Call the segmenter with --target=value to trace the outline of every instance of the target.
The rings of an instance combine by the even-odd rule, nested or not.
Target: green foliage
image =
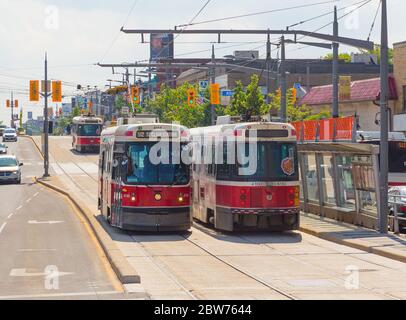
[[[76,105],[73,109],[72,113],[72,117],[77,117],[81,115],[81,111],[79,107],[77,106]]]
[[[242,115],[245,119],[249,119],[253,116],[258,116],[266,114],[268,110],[264,97],[259,86],[259,79],[258,75],[253,75],[250,82],[245,91],[243,85],[241,81],[236,82],[236,86],[234,89],[234,95],[229,106],[225,109],[225,114],[232,116],[237,116]]]
[[[363,53],[367,53],[376,55],[378,58],[378,64],[380,64],[381,58],[381,50],[380,45],[375,45],[373,50],[364,50],[360,49],[360,52]],[[394,52],[393,48],[389,48],[388,52],[389,64],[392,65],[393,65],[393,60]]]
[[[160,93],[155,95],[154,99],[148,100],[146,103],[146,111],[157,114],[162,122],[177,122],[190,128],[209,125],[211,121],[210,108],[210,102],[207,100],[209,92],[208,91],[204,93],[205,97],[205,102],[202,104],[197,103],[194,107],[189,107],[187,99],[187,92],[192,86],[186,82],[183,85],[177,88],[171,88],[165,85],[161,86],[161,90]],[[219,109],[216,111],[220,113]]]

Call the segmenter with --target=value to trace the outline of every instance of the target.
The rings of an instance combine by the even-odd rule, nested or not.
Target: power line
[[[382,1],[380,0],[379,0],[378,7],[374,17],[373,22],[370,29],[367,39],[369,41],[375,25],[380,9]]]
[[[189,23],[191,24],[204,10],[210,3],[213,0],[207,0],[203,6],[202,7],[193,17],[190,21]],[[181,33],[180,33],[175,36],[173,40],[168,43],[167,46],[171,46],[180,35],[181,37],[182,32],[187,28],[183,29]],[[159,53],[157,54],[158,58],[165,49],[164,46],[159,52]],[[146,59],[142,60],[137,62],[147,62],[151,60],[149,59]]]
[[[114,38],[110,45],[105,52],[100,60],[101,61],[103,61],[109,53],[121,34],[121,29]],[[128,14],[124,21],[123,26],[128,22],[128,20],[136,6],[140,0],[135,0],[131,8],[130,9]]]
[[[328,0],[330,1],[326,1],[315,3],[303,5],[294,6],[285,8],[276,9],[265,11],[257,12],[253,13],[234,16],[227,17],[223,18],[214,19],[192,23],[185,24],[177,26],[178,27],[186,27],[196,25],[204,24],[229,20],[248,17],[265,14],[279,12],[291,10],[304,8],[316,6],[320,5],[329,4],[335,2],[342,1],[340,0]]]

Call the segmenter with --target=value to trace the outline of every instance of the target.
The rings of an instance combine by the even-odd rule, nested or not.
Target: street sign
[[[209,81],[207,80],[201,80],[203,81],[199,81],[199,90],[201,91],[205,91],[209,86]]]
[[[222,96],[225,97],[229,97],[233,96],[234,92],[231,90],[222,90],[221,93]]]
[[[211,84],[210,87],[210,98],[211,104],[218,105],[221,103],[220,100],[220,85],[218,84]]]
[[[50,93],[51,91],[51,82],[49,79],[47,82],[47,87],[45,86],[45,82],[43,79],[41,82],[41,91],[44,92],[45,92],[45,89],[47,89],[47,92]]]
[[[339,79],[339,99],[342,100],[350,100],[351,98],[351,80],[352,80],[351,76],[340,76]]]

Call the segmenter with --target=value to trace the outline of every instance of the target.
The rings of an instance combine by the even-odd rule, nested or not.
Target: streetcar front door
[[[128,163],[128,158],[121,154],[115,154],[113,161],[113,165],[112,180],[113,181],[112,186],[113,190],[112,191],[112,205],[110,221],[113,226],[122,227],[122,214],[123,210],[122,201],[122,190],[124,185],[125,177],[127,173]]]

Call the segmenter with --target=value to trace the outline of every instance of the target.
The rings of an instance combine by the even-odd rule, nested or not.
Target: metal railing
[[[392,210],[393,208],[393,221],[394,219],[393,228],[391,227],[392,231],[396,234],[400,233],[399,221],[406,221],[406,218],[399,217],[398,212],[399,214],[399,208],[403,206],[405,206],[406,208],[406,196],[404,195],[394,195],[390,194],[389,197],[389,204],[391,208]]]

